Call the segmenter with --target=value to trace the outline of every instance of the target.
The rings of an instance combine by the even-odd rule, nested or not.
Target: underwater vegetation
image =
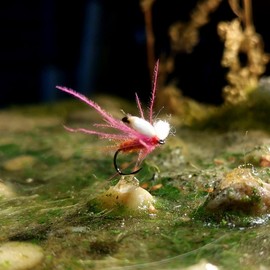
[[[236,17],[233,21],[224,22],[222,21],[217,24],[217,33],[224,44],[222,59],[220,59],[221,64],[227,71],[226,79],[228,84],[224,87],[223,91],[224,103],[228,105],[232,104],[237,105],[242,102],[248,101],[249,94],[253,92],[257,89],[260,78],[266,70],[266,66],[269,61],[269,54],[264,52],[264,46],[262,38],[256,31],[253,21],[252,14],[252,0],[228,0],[228,3]],[[221,0],[206,0],[199,1],[190,15],[190,20],[187,22],[178,21],[171,24],[168,28],[168,32],[170,39],[170,49],[169,53],[158,56],[161,60],[160,67],[159,85],[162,85],[163,91],[159,92],[161,103],[167,104],[172,113],[181,113],[182,109],[183,97],[179,95],[180,89],[177,89],[176,84],[173,82],[168,85],[166,83],[173,72],[177,63],[177,56],[181,53],[191,54],[198,43],[200,39],[200,29],[210,21],[211,14],[215,12],[223,1]],[[148,64],[149,70],[153,70],[155,56],[154,58],[155,46],[153,28],[152,10],[155,3],[155,0],[140,0],[141,6],[145,19],[147,43]]]

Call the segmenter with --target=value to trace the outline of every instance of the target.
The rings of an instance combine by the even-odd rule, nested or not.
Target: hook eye
[[[121,175],[133,175],[138,173],[142,168],[138,168],[140,169],[127,173],[123,172],[122,171],[117,164],[117,157],[119,153],[124,149],[120,148],[115,152],[113,161],[114,163],[115,170]]]

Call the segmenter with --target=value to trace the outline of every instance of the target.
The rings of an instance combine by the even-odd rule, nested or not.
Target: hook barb
[[[122,172],[122,170],[118,167],[117,162],[117,157],[119,153],[120,152],[124,149],[120,148],[115,152],[114,157],[114,159],[113,160],[115,169],[118,173],[120,175],[133,175],[138,173],[142,168],[139,168],[139,169],[132,172],[126,173]]]

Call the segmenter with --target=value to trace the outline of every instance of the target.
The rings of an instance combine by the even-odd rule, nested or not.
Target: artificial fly
[[[116,171],[121,175],[137,174],[142,168],[133,171],[125,174],[119,167],[117,163],[117,157],[120,152],[127,153],[138,152],[138,158],[135,167],[136,168],[140,165],[144,158],[154,150],[158,146],[164,144],[166,139],[170,132],[170,124],[166,121],[161,120],[153,121],[153,109],[156,93],[157,80],[159,64],[158,60],[154,70],[152,91],[148,115],[148,120],[145,119],[143,110],[138,96],[135,92],[136,101],[138,109],[139,109],[140,117],[134,116],[128,114],[121,120],[115,118],[104,110],[96,103],[83,95],[71,89],[57,85],[56,88],[67,93],[68,93],[84,102],[97,111],[102,116],[105,123],[98,124],[94,124],[95,127],[102,128],[111,128],[119,131],[119,133],[107,133],[96,130],[90,130],[82,128],[75,129],[67,127],[65,128],[72,132],[82,132],[87,134],[96,135],[103,139],[115,140],[118,144],[118,148],[114,155],[114,159],[113,160]]]

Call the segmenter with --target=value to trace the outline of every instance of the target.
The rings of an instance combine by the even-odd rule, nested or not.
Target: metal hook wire
[[[132,175],[137,173],[143,168],[139,168],[139,169],[129,173],[126,173],[122,172],[122,170],[118,167],[117,162],[117,157],[119,153],[120,152],[124,149],[120,148],[115,152],[113,161],[114,163],[115,170],[121,175]]]

